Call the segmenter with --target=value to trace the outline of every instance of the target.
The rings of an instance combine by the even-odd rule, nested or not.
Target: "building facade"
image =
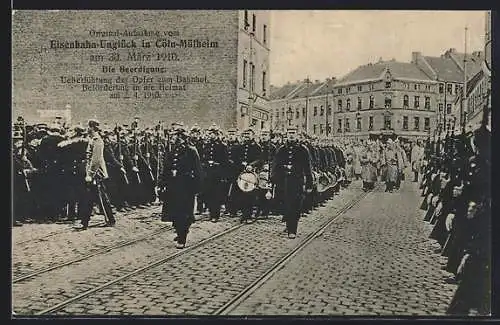
[[[175,121],[182,121],[188,126],[196,123],[205,128],[215,122],[223,128],[252,126],[256,128],[269,127],[269,117],[266,106],[269,89],[269,13],[262,11],[209,10],[79,11],[62,10],[54,11],[36,11],[23,10],[12,12],[12,102],[13,118],[21,114],[29,123],[40,120],[39,110],[61,110],[70,104],[73,123],[84,122],[90,118],[96,118],[104,122],[129,124],[134,116],[139,116],[143,124],[155,124],[162,120],[167,125]],[[241,110],[244,105],[250,108]]]
[[[269,11],[261,10],[240,10],[239,14],[238,45],[237,119],[237,127],[241,129],[248,128],[258,130],[271,128],[271,117],[268,104],[270,93],[269,82],[270,68],[269,63],[270,45],[270,15]]]

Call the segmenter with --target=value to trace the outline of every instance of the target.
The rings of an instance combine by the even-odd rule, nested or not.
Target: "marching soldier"
[[[271,172],[270,167],[274,158],[276,147],[271,141],[270,132],[262,129],[259,144],[262,148],[261,157],[261,165],[259,175],[259,187],[257,190],[257,215],[265,218],[269,216],[273,203],[272,196],[273,198],[272,189],[272,185],[270,180]]]
[[[239,158],[241,150],[241,145],[237,135],[237,131],[234,127],[227,130],[227,139],[226,143],[228,156],[228,165],[226,173],[225,193],[227,193],[226,198],[226,212],[231,216],[236,216],[237,208],[236,191],[237,185],[236,181],[238,176],[240,167],[239,164]]]
[[[194,206],[195,195],[200,192],[201,170],[201,162],[197,150],[188,143],[188,137],[185,129],[182,124],[178,123],[174,125],[172,137],[172,150],[166,152],[164,159],[164,166],[160,184],[164,193],[164,202],[162,214],[165,216],[164,219],[171,219],[177,234],[176,241],[176,247],[180,249],[185,247],[187,235],[192,221],[192,217]]]
[[[299,218],[303,208],[302,206],[305,194],[311,192],[313,183],[312,176],[312,168],[308,149],[297,141],[297,128],[293,126],[287,128],[287,141],[277,151],[273,162],[272,171],[272,182],[282,189],[278,192],[282,195],[284,214],[288,236],[291,240],[296,237]]]
[[[252,129],[248,129],[243,132],[243,141],[239,149],[239,153],[238,162],[237,162],[239,174],[246,172],[255,172],[256,168],[260,162],[261,154],[261,148],[257,143],[254,138],[255,133]],[[257,196],[255,191],[245,192],[237,186],[235,193],[236,197],[237,207],[241,210],[242,214],[241,222],[249,223],[253,221],[253,209],[256,203]],[[253,184],[254,189],[258,184]]]
[[[107,226],[113,226],[115,223],[115,219],[111,207],[104,183],[108,176],[107,170],[104,158],[104,143],[99,133],[99,122],[96,120],[89,120],[88,125],[88,129],[89,141],[87,149],[87,160],[85,180],[87,184],[87,188],[85,193],[85,197],[81,202],[82,207],[80,216],[82,225],[81,230],[87,229],[94,204],[95,203],[99,204],[101,210],[104,214]]]
[[[210,215],[210,220],[213,222],[217,222],[220,217],[221,206],[224,202],[225,193],[223,180],[226,176],[225,171],[229,164],[228,158],[227,147],[219,138],[219,129],[213,124],[208,130],[208,139],[203,148],[200,154],[202,168],[203,172],[202,185],[203,189],[202,194],[208,208]]]

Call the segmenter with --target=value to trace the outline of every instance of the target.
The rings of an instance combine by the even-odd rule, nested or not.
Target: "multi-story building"
[[[367,64],[359,67],[340,80],[334,87],[335,97],[335,117],[336,121],[334,133],[336,137],[376,138],[382,137],[419,138],[425,138],[435,126],[433,119],[437,106],[437,82],[433,81],[414,64],[391,60]]]
[[[202,128],[215,122],[223,128],[238,127],[270,128],[270,118],[266,106],[269,93],[270,20],[268,11],[225,10],[97,11],[36,11],[23,10],[12,13],[13,116],[22,115],[29,122],[43,118],[38,112],[48,110],[62,110],[70,104],[72,120],[77,123],[93,118],[112,124],[116,122],[129,124],[134,116],[140,116],[142,124],[181,121],[189,126],[197,122]]]
[[[333,87],[336,81],[336,78],[329,78],[324,81],[315,80],[314,83],[308,79],[294,83],[289,83],[279,88],[273,88],[270,103],[272,113],[273,129],[284,130],[287,125],[292,125],[297,126],[300,131],[321,137],[331,136],[333,131]]]
[[[268,129],[271,127],[271,118],[268,105],[270,92],[269,83],[270,70],[269,65],[270,43],[270,15],[268,11],[260,10],[244,10],[239,11],[238,64],[238,91],[237,95],[238,107],[238,122],[237,124],[239,128]]]

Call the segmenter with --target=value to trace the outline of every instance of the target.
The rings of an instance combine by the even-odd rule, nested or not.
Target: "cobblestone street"
[[[320,236],[307,246],[291,261],[230,314],[233,315],[444,315],[457,286],[446,284],[443,280],[444,272],[439,269],[445,261],[439,254],[432,254],[432,245],[427,238],[431,228],[423,223],[422,211],[418,209],[421,199],[417,192],[416,183],[405,182],[400,192],[388,193],[379,190],[371,193],[363,200],[344,215]]]
[[[427,237],[429,230],[423,222],[419,208],[420,200],[414,183],[406,183],[400,192],[386,193],[377,188],[344,213],[342,208],[363,195],[359,182],[354,182],[350,187],[316,210],[301,219],[297,239],[291,240],[282,232],[284,225],[276,215],[249,225],[243,225],[212,241],[196,246],[203,240],[240,224],[236,218],[224,218],[218,223],[206,222],[203,217],[192,226],[188,239],[188,246],[194,246],[191,251],[133,275],[133,272],[177,252],[172,241],[174,235],[169,223],[162,223],[154,213],[159,211],[159,207],[146,208],[121,216],[114,228],[91,227],[87,232],[74,232],[66,225],[41,225],[42,231],[35,235],[34,225],[14,228],[13,275],[13,310],[19,315],[34,315],[59,304],[65,304],[51,314],[66,315],[212,315],[243,291],[250,287],[304,240],[337,214],[339,218],[320,235],[298,252],[295,257],[234,309],[229,310],[230,315],[404,315],[434,315],[443,314],[453,294],[454,286],[443,283],[442,259],[432,252],[432,246]],[[75,301],[63,302],[80,295]],[[94,222],[99,222],[99,216],[94,216]],[[121,277],[121,281],[108,283]]]

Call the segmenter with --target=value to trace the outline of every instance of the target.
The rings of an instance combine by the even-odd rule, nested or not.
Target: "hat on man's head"
[[[227,134],[237,134],[237,129],[235,128],[230,128],[227,130]]]
[[[14,141],[17,140],[22,140],[23,138],[22,132],[20,131],[16,131],[13,133],[13,137],[12,137]]]
[[[270,135],[270,131],[268,130],[261,130],[260,135],[262,136],[266,135]]]
[[[88,121],[88,125],[89,127],[98,128],[100,124],[98,120],[96,119],[91,119]]]
[[[256,132],[252,129],[250,128],[245,129],[242,133],[245,134],[249,134],[254,135],[255,133]]]
[[[191,127],[190,132],[194,133],[196,132],[200,132],[201,130],[198,124],[196,123]]]
[[[291,125],[287,127],[286,130],[288,132],[297,132],[298,130],[297,126],[293,125]],[[302,134],[305,135],[305,133]]]

